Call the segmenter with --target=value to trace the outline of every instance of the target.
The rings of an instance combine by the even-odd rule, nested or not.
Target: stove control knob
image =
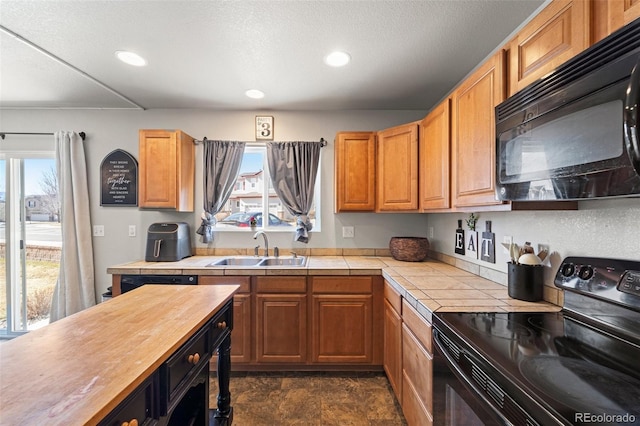
[[[579,271],[578,276],[583,280],[588,280],[592,278],[594,274],[594,269],[590,266],[582,266]]]
[[[560,272],[564,277],[568,277],[572,276],[575,272],[575,268],[574,264],[566,263],[561,266]]]

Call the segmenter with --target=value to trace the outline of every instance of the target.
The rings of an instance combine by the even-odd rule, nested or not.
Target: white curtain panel
[[[62,248],[59,277],[54,293],[51,308],[50,322],[66,317],[96,304],[96,297],[89,199],[85,155],[83,141],[79,134],[75,132],[60,131],[55,133],[56,161],[61,209]]]

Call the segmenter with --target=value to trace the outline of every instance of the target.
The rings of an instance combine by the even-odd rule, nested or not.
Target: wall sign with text
[[[108,154],[103,160],[100,167],[101,185],[101,206],[138,206],[138,201],[137,190],[138,164],[135,158],[127,152],[123,150],[117,149]]]
[[[256,116],[255,126],[256,132],[256,140],[273,140],[274,138],[273,134],[274,126],[274,120],[273,116]]]

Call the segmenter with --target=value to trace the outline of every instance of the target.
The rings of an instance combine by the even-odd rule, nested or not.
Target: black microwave
[[[640,195],[640,145],[638,132],[640,91],[640,18],[595,44],[547,75],[521,90],[496,107],[496,195],[498,199],[508,201],[569,200]]]

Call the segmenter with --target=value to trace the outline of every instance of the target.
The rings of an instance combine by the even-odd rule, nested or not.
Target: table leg
[[[218,408],[215,412],[214,419],[214,426],[231,426],[233,419],[233,410],[231,406],[231,396],[229,388],[231,364],[231,335],[229,334],[222,342],[218,349],[217,371],[218,379],[218,385],[219,391],[217,399],[217,404]]]

